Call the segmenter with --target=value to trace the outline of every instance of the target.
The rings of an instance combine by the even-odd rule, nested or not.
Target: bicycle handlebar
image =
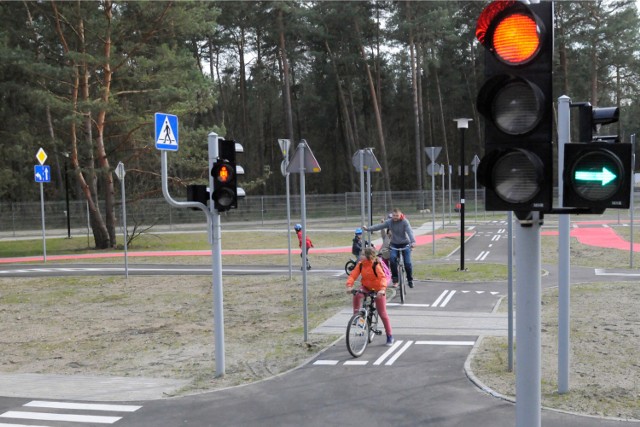
[[[376,291],[364,291],[360,289],[352,289],[351,292],[354,295],[358,294],[358,293],[366,295],[370,295],[375,298],[378,294],[378,292]]]

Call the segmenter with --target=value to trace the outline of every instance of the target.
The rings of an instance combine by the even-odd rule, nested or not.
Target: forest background
[[[466,137],[466,152],[482,156],[482,123],[475,106],[476,94],[483,81],[483,51],[475,37],[476,20],[487,1],[355,1],[351,2],[247,1],[14,1],[0,3],[0,204],[39,200],[39,189],[32,178],[36,152],[41,146],[48,153],[54,179],[45,187],[47,199],[63,200],[66,174],[73,200],[86,200],[96,248],[114,247],[116,239],[114,168],[121,161],[127,166],[128,200],[161,197],[159,155],[154,142],[154,112],[176,114],[180,121],[180,150],[170,156],[171,193],[186,194],[186,184],[208,183],[207,134],[212,131],[243,144],[245,152],[240,160],[246,173],[242,186],[249,196],[283,194],[286,189],[279,170],[283,157],[276,139],[289,138],[294,148],[301,139],[307,140],[323,170],[306,184],[306,192],[324,194],[359,190],[359,179],[350,159],[359,148],[373,147],[384,171],[374,179],[374,191],[423,190],[428,185],[424,147],[443,146],[439,161],[455,167],[460,149],[454,118],[465,117],[474,119]],[[589,101],[595,106],[620,106],[621,116],[617,131],[624,141],[639,130],[640,28],[636,3],[632,1],[561,1],[555,4],[554,96],[569,95],[574,102]]]

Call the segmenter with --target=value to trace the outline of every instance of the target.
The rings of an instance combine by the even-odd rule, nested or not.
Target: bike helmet
[[[357,228],[356,227],[355,232],[356,235],[364,233],[362,232],[364,231],[360,228]]]
[[[295,224],[294,228],[296,232],[297,231],[300,231],[302,228],[301,224]]]

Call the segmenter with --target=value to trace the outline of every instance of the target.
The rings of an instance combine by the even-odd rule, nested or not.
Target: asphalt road
[[[46,405],[32,399],[0,398],[0,426],[36,425],[53,427],[117,425],[123,427],[174,426],[397,426],[472,427],[481,426],[506,427],[515,425],[515,405],[483,392],[467,378],[464,365],[480,333],[505,334],[506,324],[493,311],[496,301],[506,294],[506,282],[474,283],[446,283],[417,281],[415,289],[409,290],[407,304],[400,306],[395,298],[388,307],[397,342],[393,348],[386,348],[382,336],[375,339],[362,358],[352,359],[342,338],[299,368],[271,379],[244,386],[182,398],[111,403],[105,407],[64,405]],[[504,223],[484,225],[466,246],[466,259],[484,257],[484,261],[505,262],[507,238]],[[625,426],[629,423],[542,410],[543,426],[594,427]],[[348,309],[329,319],[320,329],[345,328],[348,314]],[[597,279],[593,269],[575,269],[571,276],[576,281]],[[554,286],[555,270],[549,266],[543,280],[543,286]],[[21,273],[14,270],[12,274],[53,274],[52,270]],[[77,417],[70,422],[68,415]],[[58,267],[46,266],[50,270]]]

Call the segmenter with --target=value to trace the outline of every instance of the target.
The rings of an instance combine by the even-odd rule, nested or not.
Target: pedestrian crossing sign
[[[178,143],[178,120],[177,116],[163,113],[155,113],[155,134],[156,148],[159,150],[177,151],[179,146]]]

